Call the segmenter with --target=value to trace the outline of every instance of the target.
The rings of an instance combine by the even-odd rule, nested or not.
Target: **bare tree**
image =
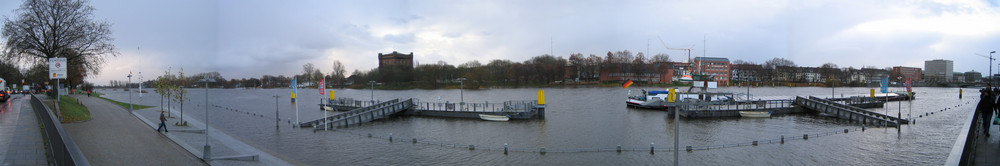
[[[667,54],[659,53],[661,54],[656,54],[650,59],[650,63],[651,63],[670,62],[671,60],[668,54]]]
[[[344,79],[346,76],[344,75],[346,71],[343,65],[339,60],[335,60],[333,64],[333,69],[331,73],[333,80],[338,85],[342,84]]]
[[[45,63],[48,58],[65,57],[68,62],[68,80],[81,80],[90,73],[94,75],[98,74],[107,56],[115,56],[119,54],[112,43],[111,23],[93,21],[93,9],[86,1],[74,0],[25,0],[19,9],[15,9],[15,18],[5,18],[2,30],[2,35],[5,40],[2,58],[5,61],[40,63]],[[79,83],[83,81],[73,81]]]

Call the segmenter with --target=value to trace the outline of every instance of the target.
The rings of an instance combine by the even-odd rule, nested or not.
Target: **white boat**
[[[328,106],[323,106],[323,109],[326,111],[334,111],[332,107]]]
[[[482,120],[493,121],[507,121],[510,119],[509,115],[495,115],[479,114],[479,116]]]
[[[768,118],[771,116],[771,112],[759,111],[739,111],[739,113],[741,117],[754,118]]]

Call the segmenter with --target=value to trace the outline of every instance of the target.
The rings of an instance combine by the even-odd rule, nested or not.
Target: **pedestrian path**
[[[163,135],[145,126],[143,122],[131,114],[125,109],[119,106],[95,97],[88,97],[84,95],[72,95],[87,107],[93,119],[87,121],[62,124],[64,128],[73,139],[91,165],[207,165],[201,159],[191,154]]]
[[[973,165],[1000,165],[1000,146],[1000,130],[1000,126],[995,125],[991,125],[989,132],[991,136],[987,137],[982,136],[976,140],[978,143],[976,147],[975,160]],[[980,130],[975,132],[981,132]]]
[[[288,162],[256,148],[226,134],[218,130],[213,127],[209,127],[208,133],[212,159],[208,163],[212,165],[237,165],[242,166],[265,165],[294,165]],[[189,123],[186,127],[173,125],[180,121],[180,115],[178,111],[171,111],[171,115],[175,117],[168,118],[167,125],[169,131],[162,134],[178,144],[190,153],[199,157],[203,157],[204,148],[206,140],[204,133],[205,123],[186,115],[182,118]],[[132,111],[133,114],[146,124],[151,131],[155,130],[159,124],[160,107]]]
[[[30,96],[25,96],[15,95],[6,102],[0,102],[0,133],[0,165],[48,165],[46,155],[44,142],[36,115],[30,104]]]

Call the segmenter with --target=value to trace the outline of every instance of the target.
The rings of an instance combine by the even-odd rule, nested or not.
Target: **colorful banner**
[[[292,92],[293,94],[297,94],[297,79],[293,79],[291,83]]]
[[[888,77],[883,78],[880,82],[881,90],[882,93],[888,93],[887,88],[889,82],[888,81]]]
[[[624,87],[622,88],[627,88],[634,83],[632,82],[634,81],[628,80],[622,85]]]
[[[907,93],[908,91],[908,95],[911,91],[912,93],[911,88],[911,79],[909,78],[907,78],[905,82]]]
[[[319,93],[320,95],[324,95],[325,94],[324,90],[325,92],[325,78],[323,78],[318,84]]]

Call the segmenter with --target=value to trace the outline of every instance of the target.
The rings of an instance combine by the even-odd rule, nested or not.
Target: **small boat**
[[[754,118],[768,118],[771,116],[771,112],[757,111],[739,111],[739,113],[741,117]]]
[[[323,110],[328,111],[334,111],[332,107],[328,106],[323,106],[323,108],[322,106]]]
[[[479,114],[479,116],[482,120],[493,121],[507,121],[510,119],[509,115],[495,115]]]

